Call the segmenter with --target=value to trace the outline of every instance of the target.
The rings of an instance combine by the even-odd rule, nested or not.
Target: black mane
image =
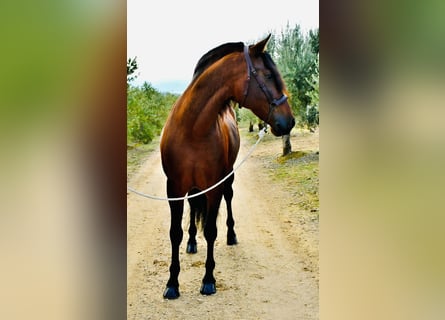
[[[196,66],[194,72],[193,77],[193,81],[197,78],[211,65],[220,59],[229,54],[235,52],[242,52],[244,47],[244,42],[238,42],[236,43],[227,43],[219,46],[211,50],[201,57]]]
[[[282,91],[285,89],[285,85],[282,78],[281,77],[276,66],[269,53],[267,52],[263,52],[262,56],[265,67],[271,71],[272,73],[273,78],[278,91]]]
[[[229,54],[235,52],[243,52],[244,48],[244,42],[234,42],[232,43],[226,43],[219,46],[209,51],[201,57],[196,66],[194,72],[192,82],[198,78],[207,68],[220,59]],[[283,91],[285,87],[284,83],[278,71],[276,66],[268,52],[263,52],[261,56],[263,60],[265,67],[271,71],[276,86],[279,91]]]

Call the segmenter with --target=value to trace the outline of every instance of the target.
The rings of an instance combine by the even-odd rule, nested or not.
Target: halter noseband
[[[244,54],[247,65],[247,74],[246,87],[244,91],[244,95],[243,104],[244,105],[246,99],[248,94],[250,80],[252,75],[253,75],[258,85],[265,95],[269,103],[269,112],[267,122],[269,121],[271,115],[274,108],[282,104],[287,100],[287,97],[284,93],[279,99],[274,99],[270,91],[266,86],[264,82],[263,82],[258,78],[258,74],[255,68],[249,55],[248,46],[244,44]]]

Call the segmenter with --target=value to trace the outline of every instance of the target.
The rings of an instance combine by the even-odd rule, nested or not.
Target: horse
[[[223,44],[209,51],[201,57],[195,68],[191,82],[173,106],[165,124],[160,143],[162,167],[167,179],[167,193],[170,210],[170,229],[171,253],[170,276],[163,294],[165,299],[175,299],[180,296],[178,277],[180,271],[179,248],[183,238],[182,223],[184,200],[173,200],[198,193],[217,183],[232,171],[240,146],[240,138],[235,114],[230,102],[235,101],[241,106],[249,109],[257,116],[268,124],[275,136],[289,134],[295,123],[287,98],[285,84],[270,55],[264,49],[271,35],[269,34],[265,39],[249,47],[242,42],[232,42]],[[197,252],[196,237],[197,230],[196,223],[200,225],[207,243],[207,256],[205,266],[205,272],[200,291],[204,295],[211,295],[217,292],[213,272],[215,266],[214,253],[214,243],[217,236],[216,222],[219,208],[223,196],[227,206],[227,245],[237,245],[231,202],[233,197],[232,185],[234,178],[233,173],[224,183],[202,195],[188,199],[190,206],[190,218],[189,237],[186,252],[192,254]]]

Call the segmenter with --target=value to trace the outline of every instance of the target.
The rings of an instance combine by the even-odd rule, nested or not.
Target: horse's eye
[[[266,75],[265,73],[265,79],[268,80],[272,80],[272,78],[273,78],[271,73],[267,73]]]

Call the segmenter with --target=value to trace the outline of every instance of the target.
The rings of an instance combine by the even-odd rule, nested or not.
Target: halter
[[[287,97],[284,93],[279,99],[274,99],[272,94],[266,86],[264,82],[263,82],[258,78],[258,74],[253,64],[248,52],[248,46],[244,44],[244,54],[247,65],[247,74],[246,87],[244,91],[244,95],[243,106],[247,97],[250,83],[251,75],[253,75],[258,85],[265,95],[269,103],[269,112],[268,117],[266,122],[269,122],[271,114],[276,107],[282,104],[287,100]]]

